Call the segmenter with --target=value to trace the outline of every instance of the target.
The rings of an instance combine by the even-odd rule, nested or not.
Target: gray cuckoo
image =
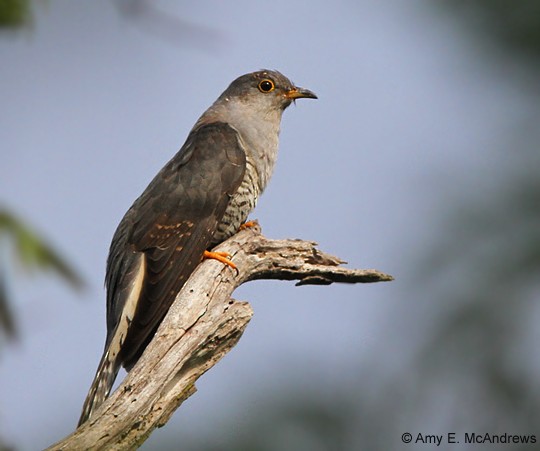
[[[167,163],[123,217],[113,237],[107,262],[106,278],[107,300],[107,334],[104,352],[83,407],[79,425],[85,422],[109,394],[120,367],[130,370],[142,354],[183,285],[203,258],[215,258],[234,267],[226,255],[210,252],[211,248],[237,232],[255,206],[273,171],[278,149],[278,138],[282,113],[297,98],[317,98],[313,92],[296,86],[278,71],[263,70],[241,76],[235,80],[197,121],[179,152]]]

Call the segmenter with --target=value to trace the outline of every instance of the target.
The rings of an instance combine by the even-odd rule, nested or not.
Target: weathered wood
[[[258,226],[241,231],[215,249],[229,253],[238,270],[234,270],[214,260],[204,261],[196,270],[178,295],[169,312],[142,357],[118,388],[93,415],[91,419],[71,434],[48,449],[53,450],[124,450],[135,449],[142,444],[154,429],[165,424],[180,404],[195,392],[195,381],[236,345],[251,318],[253,311],[248,303],[233,300],[231,296],[235,288],[248,281],[258,279],[298,280],[298,284],[329,284],[334,282],[359,283],[390,281],[392,277],[375,270],[357,270],[341,267],[342,260],[318,250],[315,243],[301,240],[270,240],[264,237]]]

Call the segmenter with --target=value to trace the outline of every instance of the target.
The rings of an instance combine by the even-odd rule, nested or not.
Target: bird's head
[[[255,72],[243,75],[234,80],[218,99],[223,102],[238,101],[242,103],[247,104],[255,111],[277,111],[281,112],[297,99],[306,98],[317,99],[317,96],[311,91],[307,89],[295,86],[290,80],[278,71],[266,70],[262,70]]]

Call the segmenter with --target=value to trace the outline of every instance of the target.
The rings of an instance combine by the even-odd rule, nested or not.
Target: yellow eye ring
[[[264,79],[258,84],[258,88],[261,92],[265,93],[269,93],[275,89],[275,86],[273,81],[269,79]]]

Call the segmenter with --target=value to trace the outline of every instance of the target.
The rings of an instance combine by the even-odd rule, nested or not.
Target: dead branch
[[[359,283],[390,281],[392,277],[375,270],[358,270],[341,267],[342,260],[318,250],[315,243],[301,240],[271,240],[264,237],[258,226],[242,231],[220,245],[216,250],[228,252],[238,268],[237,272],[216,261],[208,260],[199,265],[179,294],[155,336],[139,361],[119,387],[94,414],[92,418],[71,434],[48,449],[53,450],[129,450],[138,448],[156,427],[163,426],[182,402],[194,393],[196,380],[234,347],[244,331],[253,313],[250,304],[231,299],[232,291],[247,281],[258,279],[298,280],[297,285],[310,284],[329,284],[334,282]]]

